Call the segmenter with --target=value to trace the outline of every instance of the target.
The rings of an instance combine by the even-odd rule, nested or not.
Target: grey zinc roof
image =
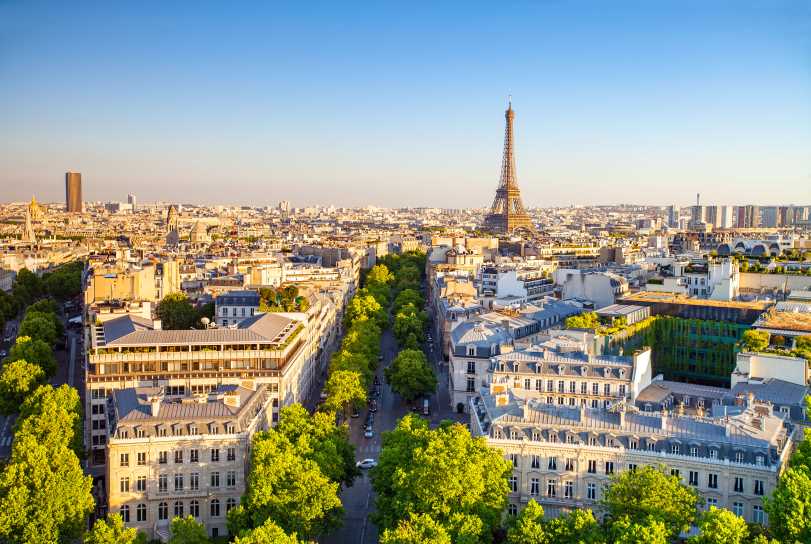
[[[610,432],[673,438],[685,441],[690,440],[765,448],[774,445],[783,428],[782,419],[773,416],[765,418],[765,429],[760,430],[749,423],[750,412],[728,418],[730,422],[730,431],[728,436],[724,421],[690,416],[669,415],[663,420],[660,414],[630,411],[625,413],[624,422],[620,422],[619,413],[600,408],[573,408],[530,401],[525,412],[514,396],[508,404],[513,407],[495,407],[494,396],[484,389],[482,395],[493,425],[527,425],[576,432]]]
[[[150,397],[162,394],[160,388],[147,387],[143,388],[131,388],[113,391],[113,402],[116,407],[118,424],[173,424],[194,422],[211,419],[236,419],[252,397],[262,392],[266,386],[262,385],[256,391],[238,386],[229,390],[219,389],[208,396],[204,401],[200,402],[188,398],[189,402],[182,402],[178,399],[162,399],[157,417],[153,417],[151,411]],[[239,394],[240,398],[240,406],[228,406],[222,399],[218,399],[217,395],[227,392]]]
[[[541,346],[532,346],[524,350],[518,350],[494,356],[490,359],[497,363],[513,363],[513,366],[505,366],[504,372],[565,376],[593,376],[595,372],[599,372],[600,377],[619,378],[619,369],[627,371],[623,378],[630,378],[630,371],[633,365],[633,359],[628,357],[601,355],[603,356],[591,356],[579,351],[563,353]],[[585,375],[581,372],[584,366],[587,370]],[[605,377],[604,370],[608,369],[609,375]]]
[[[243,321],[235,329],[173,330],[137,330],[131,323],[121,322],[110,328],[110,336],[105,323],[105,338],[107,347],[142,345],[174,345],[232,343],[274,343],[281,342],[286,335],[278,336],[289,326],[297,321],[293,319],[276,313],[258,314]],[[129,319],[128,315],[118,319]]]
[[[811,393],[807,387],[782,380],[770,378],[765,380],[761,383],[737,383],[728,394],[733,397],[740,393],[746,394],[751,391],[757,399],[763,401],[781,405],[793,405],[802,406],[806,395]]]
[[[242,291],[231,291],[218,296],[215,300],[217,305],[258,305],[260,300],[259,292],[248,290]]]
[[[498,344],[509,341],[510,337],[508,333],[500,326],[475,319],[467,321],[461,323],[451,331],[452,343],[457,346],[461,345],[465,346],[488,347],[493,344]]]

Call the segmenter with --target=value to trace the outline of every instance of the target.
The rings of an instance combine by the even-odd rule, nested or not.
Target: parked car
[[[367,438],[373,438],[374,436],[374,432],[372,428],[370,427],[371,428],[367,428],[364,434],[364,437]]]
[[[375,459],[368,458],[363,460],[356,463],[356,467],[362,469],[370,469],[376,467],[378,463]]]
[[[9,354],[5,351],[7,350],[0,350],[0,357],[5,357]]]
[[[378,362],[382,362],[383,360],[383,355],[379,355],[378,358]]]
[[[353,409],[353,413],[351,415],[352,418],[358,418],[359,416],[360,415],[358,410],[357,409]]]

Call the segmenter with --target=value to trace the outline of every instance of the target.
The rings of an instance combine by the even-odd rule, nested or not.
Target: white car
[[[370,469],[376,467],[378,463],[375,459],[368,458],[363,460],[356,463],[356,467],[360,468],[361,469]]]
[[[374,436],[374,432],[372,428],[370,427],[368,427],[365,432],[364,434],[365,438],[373,438]]]

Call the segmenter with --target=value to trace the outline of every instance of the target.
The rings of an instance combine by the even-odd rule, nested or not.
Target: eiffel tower
[[[534,233],[535,229],[533,224],[523,206],[517,181],[513,143],[513,122],[516,114],[512,109],[510,100],[505,115],[506,123],[503,158],[500,177],[500,182],[490,212],[485,218],[484,225],[485,229],[498,233],[511,233],[516,230],[521,230]]]

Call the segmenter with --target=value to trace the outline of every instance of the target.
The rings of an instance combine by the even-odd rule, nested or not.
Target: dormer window
[[[118,437],[124,439],[128,438],[129,434],[128,429],[124,428],[120,428],[118,432]]]
[[[476,353],[476,348],[474,347],[467,347],[467,355],[470,356],[475,357]]]
[[[233,434],[237,431],[235,431],[235,426],[234,424],[229,422],[225,426],[225,430],[226,434]]]
[[[189,425],[189,434],[192,435],[197,435],[198,433],[198,428],[196,424],[193,424]]]
[[[136,427],[134,432],[136,438],[144,438],[145,436],[145,430],[141,427]]]
[[[212,424],[209,424],[209,434],[218,434],[219,430],[218,425],[214,423],[210,423]]]
[[[741,451],[736,451],[735,454],[735,462],[739,463],[743,463],[745,459],[745,453]]]
[[[565,366],[563,365],[559,365],[558,367],[558,371],[559,375],[563,375],[565,371]]]
[[[581,372],[580,371],[581,376],[585,376],[588,374],[588,370],[587,366],[583,365],[580,370]]]
[[[166,437],[167,435],[167,429],[163,424],[156,426],[156,430],[157,436],[162,437]]]

